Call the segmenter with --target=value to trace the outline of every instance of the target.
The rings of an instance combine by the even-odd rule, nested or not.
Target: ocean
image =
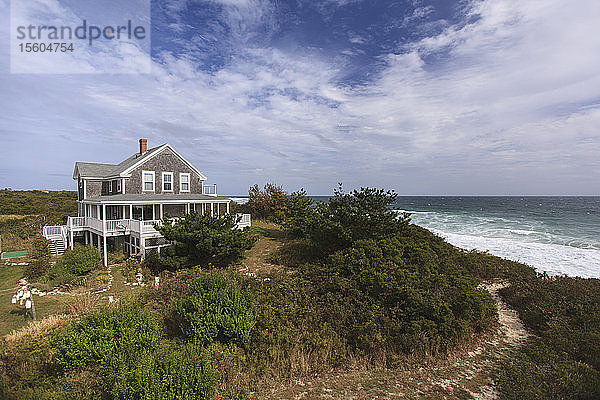
[[[540,272],[544,271],[551,275],[565,275],[589,278],[600,278],[600,197],[537,197],[527,196],[501,197],[479,196],[399,196],[394,206],[397,210],[411,213],[411,222],[426,228],[443,237],[451,244],[469,250],[487,251],[491,254],[530,265]],[[315,200],[326,201],[328,197],[320,196],[312,196]],[[242,202],[248,198],[239,198]]]
[[[404,197],[399,197],[394,205],[397,209],[411,213],[411,222],[426,228],[443,237],[451,244],[468,250],[475,249],[530,265],[539,271],[545,271],[551,275],[563,275],[600,278],[600,197],[453,197],[420,197]]]

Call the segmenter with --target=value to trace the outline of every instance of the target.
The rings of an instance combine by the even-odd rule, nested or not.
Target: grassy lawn
[[[15,329],[19,328],[25,324],[25,320],[23,316],[15,312],[15,308],[10,302],[18,281],[23,275],[23,271],[22,267],[13,267],[0,264],[0,335],[4,335]]]
[[[3,336],[12,331],[20,328],[26,325],[31,318],[26,318],[23,311],[25,307],[15,306],[11,305],[11,298],[18,286],[17,283],[23,276],[23,267],[19,266],[9,266],[4,264],[0,264],[0,336]],[[35,296],[34,300],[36,308],[37,318],[39,319],[52,314],[63,313],[65,309],[65,296],[45,296],[43,297]]]
[[[70,311],[102,307],[108,305],[108,296],[114,296],[114,301],[140,292],[143,287],[124,285],[124,277],[118,265],[112,268],[113,280],[112,286],[109,290],[89,296],[83,295],[56,295],[34,296],[36,311],[36,316],[38,320],[50,315],[68,313]],[[25,326],[31,319],[24,316],[24,307],[11,305],[11,298],[18,286],[18,282],[23,276],[23,266],[11,266],[1,263],[0,268],[0,337]],[[73,290],[73,293],[81,292],[83,288]]]

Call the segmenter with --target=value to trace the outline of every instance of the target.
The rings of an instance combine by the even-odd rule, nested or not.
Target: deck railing
[[[158,232],[154,227],[155,223],[156,225],[160,225],[163,223],[159,220],[150,220],[146,221],[142,221],[143,231],[145,233],[154,233],[154,232],[158,233]]]
[[[213,196],[217,196],[217,185],[215,184],[203,184],[203,194],[206,195]]]
[[[47,238],[54,236],[61,236],[66,237],[66,227],[64,226],[44,226],[43,229],[43,236]]]

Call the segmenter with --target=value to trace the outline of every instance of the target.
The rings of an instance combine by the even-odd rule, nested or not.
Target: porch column
[[[84,237],[86,246],[87,245],[89,244],[88,235],[88,231],[84,231]]]
[[[211,206],[211,217],[215,216],[214,215],[214,203],[211,202],[210,204]]]
[[[163,205],[162,202],[159,206],[160,220],[163,220]]]
[[[97,248],[100,253],[101,251],[101,247],[100,238],[99,234],[94,234],[96,235],[97,243]]]
[[[190,212],[190,204],[188,203],[186,203],[186,214],[189,214]]]
[[[134,205],[130,204],[130,219],[133,219],[133,206]]]
[[[72,221],[69,216],[69,224],[70,230],[69,228],[70,234],[70,247],[72,251],[74,247],[74,245],[73,240],[74,242],[73,226]]]
[[[230,204],[229,200],[226,204],[226,213],[229,214],[230,212]]]
[[[103,243],[103,252],[104,266],[107,266],[107,250],[106,229],[106,204],[102,205],[103,215],[102,223]]]

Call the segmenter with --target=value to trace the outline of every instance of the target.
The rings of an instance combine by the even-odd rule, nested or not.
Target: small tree
[[[348,193],[344,193],[341,183],[327,203],[317,203],[314,212],[307,214],[306,227],[306,236],[319,248],[328,252],[350,247],[355,241],[371,239],[376,240],[399,234],[405,229],[409,222],[409,217],[405,214],[400,215],[390,207],[397,198],[396,192],[372,188],[363,188]]]
[[[286,197],[285,204],[285,212],[282,225],[288,234],[292,237],[296,238],[305,237],[308,233],[309,229],[308,222],[314,218],[315,208],[315,202],[309,197],[304,189],[300,190],[292,193]]]
[[[287,195],[281,187],[267,182],[262,190],[257,184],[249,188],[248,195],[249,199],[245,207],[252,213],[254,218],[265,219],[271,220],[275,222],[281,222],[285,216],[286,208]]]
[[[252,247],[256,239],[246,230],[239,230],[235,228],[237,221],[236,216],[232,215],[214,216],[191,213],[173,223],[165,219],[162,226],[156,227],[165,238],[174,243],[167,252],[167,256],[176,258],[182,263],[189,265],[197,265],[206,266],[210,264],[217,266],[224,266],[240,259],[245,251]]]

